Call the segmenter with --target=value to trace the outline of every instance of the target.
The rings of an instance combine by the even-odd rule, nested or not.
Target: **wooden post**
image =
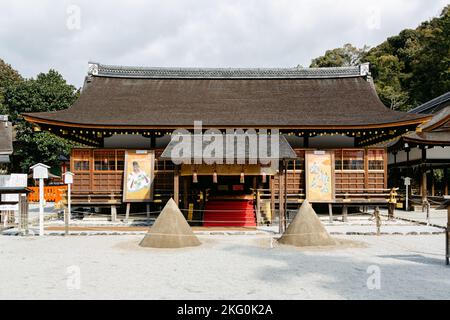
[[[65,230],[64,232],[65,236],[69,235],[69,220],[68,216],[70,215],[69,211],[70,212],[68,208],[65,208],[64,211],[64,223],[65,227],[64,230]]]
[[[272,220],[272,215],[276,214],[275,213],[275,198],[274,181],[274,176],[270,176],[270,183],[271,201],[271,220]]]
[[[431,168],[430,172],[431,178],[430,176],[431,182],[431,196],[435,196],[435,184],[434,171],[432,167]]]
[[[257,225],[261,225],[261,204],[260,193],[259,189],[256,189],[256,215]]]
[[[39,181],[39,236],[43,236],[44,234],[44,182],[43,178],[40,178]]]
[[[288,200],[287,195],[288,197],[287,178],[287,164],[286,160],[283,161],[284,173],[284,197],[283,222],[283,231],[286,230],[287,224],[287,211]]]
[[[447,204],[447,220],[446,239],[446,265],[449,265],[450,253],[450,204]]]
[[[117,218],[117,210],[116,205],[111,205],[111,220],[112,222],[116,222]]]
[[[188,183],[189,181],[186,176],[182,178],[183,182],[183,207],[186,211],[188,208],[188,190],[189,186]]]
[[[284,209],[283,200],[283,175],[282,166],[280,166],[279,171],[278,177],[279,179],[279,185],[278,183],[279,189],[279,233],[282,234],[283,232],[283,223],[282,219],[283,215],[283,207]]]
[[[176,166],[174,172],[174,200],[177,205],[178,207],[179,205],[179,173],[178,166]]]
[[[126,208],[125,221],[123,222],[128,223],[130,211],[131,203],[128,202],[126,205]]]
[[[150,217],[150,204],[147,203],[146,206],[146,216],[148,220]]]
[[[344,204],[342,211],[342,220],[343,222],[347,222],[348,220],[348,207],[345,205]]]
[[[450,179],[449,175],[449,171],[450,169],[447,167],[446,167],[442,170],[444,170],[444,195],[449,195],[449,179]]]
[[[421,189],[422,203],[422,212],[424,212],[427,201],[427,177],[426,166],[423,166],[422,169]]]
[[[382,233],[380,231],[381,225],[381,219],[378,206],[374,208],[374,217],[375,219],[377,232],[377,236],[378,236]]]
[[[333,223],[333,216],[332,207],[332,203],[328,203],[329,218],[329,222],[332,223]]]
[[[27,196],[23,194],[19,194],[19,204],[18,206],[19,210],[18,214],[19,218],[19,234],[22,235],[27,235],[28,233],[28,203]]]

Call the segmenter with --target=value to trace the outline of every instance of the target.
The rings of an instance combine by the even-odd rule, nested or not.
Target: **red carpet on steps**
[[[249,200],[213,200],[207,202],[205,208],[203,220],[203,226],[211,227],[218,226],[235,226],[256,227],[255,215],[253,201]]]

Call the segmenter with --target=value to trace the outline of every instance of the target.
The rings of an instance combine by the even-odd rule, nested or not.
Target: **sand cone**
[[[151,228],[139,245],[144,247],[163,248],[180,248],[200,245],[201,243],[194,234],[182,213],[173,199],[171,198],[167,203]]]
[[[337,244],[330,236],[315,212],[308,200],[305,200],[299,210],[295,217],[279,240],[280,243],[301,247],[308,246],[328,246]]]

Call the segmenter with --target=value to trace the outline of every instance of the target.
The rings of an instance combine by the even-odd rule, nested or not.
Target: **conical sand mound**
[[[305,199],[297,214],[282,236],[278,241],[281,243],[300,247],[309,246],[329,246],[337,244],[330,236],[321,222],[316,213],[308,201]]]
[[[139,245],[144,247],[163,248],[180,248],[200,245],[201,243],[192,231],[189,225],[173,199],[170,199],[167,203],[151,228]]]

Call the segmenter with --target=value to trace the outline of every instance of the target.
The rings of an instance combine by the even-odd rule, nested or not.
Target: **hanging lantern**
[[[240,182],[241,184],[245,183],[245,176],[244,171],[241,171],[240,178]]]
[[[267,181],[267,175],[264,171],[262,174],[262,183],[266,183]]]
[[[198,183],[197,171],[195,170],[194,169],[193,176],[193,183]]]
[[[216,183],[214,184],[218,183],[218,179],[216,170],[214,170],[213,175],[213,183]]]

